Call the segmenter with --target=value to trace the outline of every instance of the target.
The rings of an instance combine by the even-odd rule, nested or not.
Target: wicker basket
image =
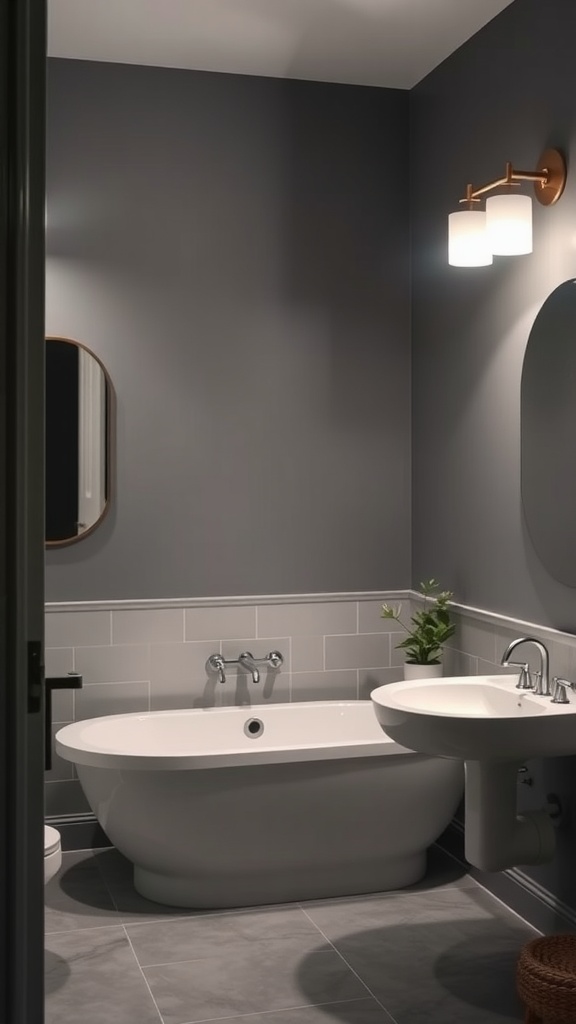
[[[516,979],[518,993],[526,1008],[526,1024],[576,1024],[576,935],[568,934],[543,937],[529,942],[522,950],[518,961]]]

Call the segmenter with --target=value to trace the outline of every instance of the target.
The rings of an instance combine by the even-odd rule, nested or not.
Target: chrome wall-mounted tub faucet
[[[237,665],[251,674],[254,683],[260,683],[260,672],[257,665],[265,665],[269,668],[277,670],[283,665],[284,659],[282,654],[278,651],[272,651],[262,658],[255,658],[248,650],[241,653],[237,659],[226,659],[219,653],[212,654],[206,661],[206,670],[208,674],[217,674],[220,683],[225,683],[226,679],[225,670],[226,665]]]

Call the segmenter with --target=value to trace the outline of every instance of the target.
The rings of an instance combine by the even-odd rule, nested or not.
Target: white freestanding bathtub
[[[171,905],[200,908],[235,907],[396,889],[416,882],[426,871],[426,850],[450,822],[464,789],[462,763],[409,752],[388,738],[376,720],[371,701],[317,702],[129,714],[93,719],[65,726],[55,735],[58,755],[74,763],[88,801],[111,842],[134,863],[134,886],[144,897]]]

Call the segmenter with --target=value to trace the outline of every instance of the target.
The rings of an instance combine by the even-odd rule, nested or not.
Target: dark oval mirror
[[[544,303],[535,320],[529,337],[523,364],[521,391],[521,483],[523,508],[528,531],[536,552],[549,573],[558,580],[571,586],[576,586],[576,474],[574,470],[576,441],[576,281],[570,280],[557,287]]]
[[[84,345],[72,339],[48,337],[46,343],[46,546],[56,546],[74,543],[91,533],[102,520],[109,508],[111,473],[111,427],[113,403],[113,389],[108,373],[99,358]]]

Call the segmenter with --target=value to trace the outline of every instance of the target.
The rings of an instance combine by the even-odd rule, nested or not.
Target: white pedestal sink
[[[532,691],[516,689],[516,676],[494,675],[411,680],[382,686],[372,691],[371,697],[377,718],[384,731],[403,746],[423,753],[461,759],[466,763],[466,856],[469,862],[484,870],[494,871],[520,864],[540,863],[552,859],[555,847],[555,836],[550,818],[545,810],[518,815],[516,809],[517,771],[527,758],[576,754],[576,703],[554,704],[549,697],[538,696]]]

